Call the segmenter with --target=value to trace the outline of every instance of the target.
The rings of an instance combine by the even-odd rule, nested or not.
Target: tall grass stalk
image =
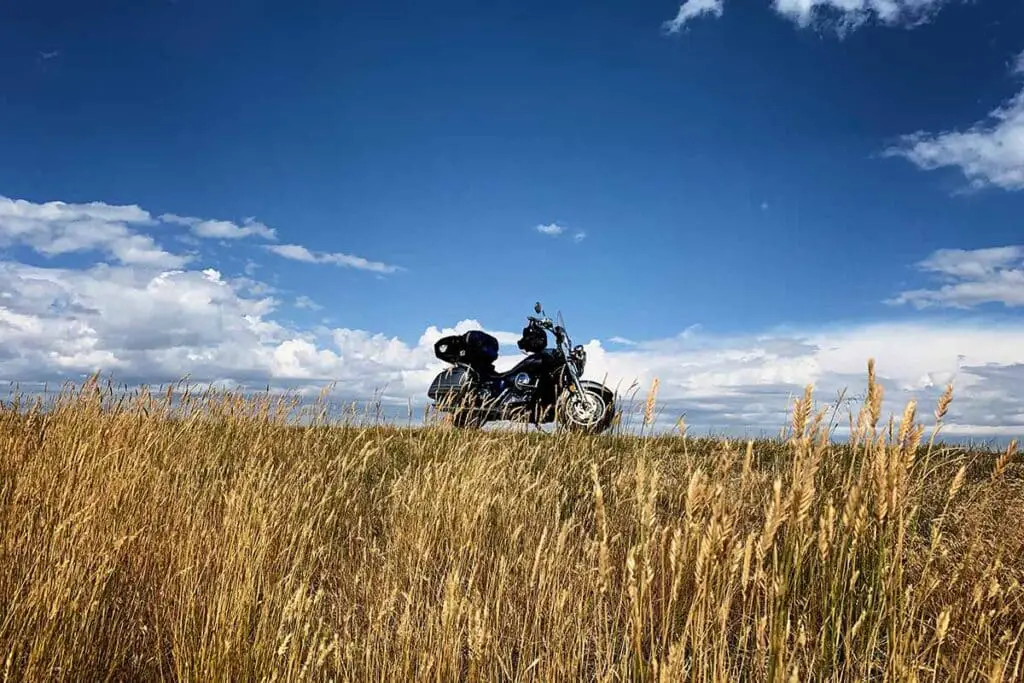
[[[117,396],[94,381],[66,389],[49,411],[18,399],[0,410],[0,671],[5,680],[255,681],[260,680],[442,681],[462,680],[729,681],[837,680],[842,681],[1021,680],[1024,624],[1024,475],[1014,446],[1000,454],[978,453],[922,439],[916,404],[907,405],[897,425],[882,430],[882,392],[870,364],[867,397],[848,444],[832,443],[826,411],[814,411],[811,386],[795,403],[788,437],[740,443],[689,436],[599,437],[459,430],[441,422],[419,429],[329,423],[322,411],[310,426],[293,426],[295,403],[268,395],[246,399],[230,393],[170,390]],[[941,421],[951,402],[951,388],[935,415]]]

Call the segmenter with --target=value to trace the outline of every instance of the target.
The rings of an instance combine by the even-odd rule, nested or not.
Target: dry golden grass
[[[979,453],[926,443],[912,403],[898,424],[881,422],[882,396],[871,366],[867,404],[849,446],[829,442],[825,413],[812,410],[810,390],[795,406],[788,440],[737,443],[679,435],[644,438],[462,432],[439,425],[421,429],[289,426],[283,406],[221,394],[178,397],[191,412],[172,416],[168,395],[114,397],[90,382],[44,414],[19,405],[0,410],[0,675],[6,680],[154,680],[213,681],[283,680],[438,681],[570,680],[574,681],[1021,680],[1024,624],[1024,477],[1015,453]]]

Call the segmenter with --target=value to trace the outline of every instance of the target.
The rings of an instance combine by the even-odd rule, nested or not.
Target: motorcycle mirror
[[[536,302],[534,307],[534,311],[538,314],[542,314],[542,307],[540,302]]]

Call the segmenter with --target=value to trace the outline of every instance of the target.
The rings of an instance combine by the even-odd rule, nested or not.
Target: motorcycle
[[[478,428],[491,421],[529,422],[536,425],[556,423],[571,431],[592,434],[602,433],[612,426],[616,410],[615,393],[603,383],[582,379],[587,358],[583,345],[573,345],[559,312],[556,322],[548,318],[538,301],[533,310],[541,317],[527,316],[528,323],[516,345],[527,357],[506,372],[496,371],[492,363],[499,357],[499,343],[495,337],[481,330],[443,337],[434,344],[435,356],[453,366],[442,371],[432,381],[427,393],[438,411],[450,414],[457,428]],[[548,332],[555,336],[555,348],[548,348]]]

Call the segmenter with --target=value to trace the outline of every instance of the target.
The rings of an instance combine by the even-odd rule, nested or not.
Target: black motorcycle
[[[547,318],[539,302],[533,308],[540,317],[530,316],[517,345],[528,356],[507,372],[497,372],[492,364],[499,356],[499,343],[495,337],[480,330],[472,330],[460,335],[447,336],[435,342],[434,351],[438,358],[453,365],[438,374],[427,391],[437,410],[451,414],[456,427],[480,427],[490,421],[529,422],[538,426],[555,422],[572,431],[596,434],[608,430],[612,425],[616,409],[614,392],[601,383],[582,379],[586,361],[586,352],[582,345],[573,346],[559,313],[557,323]],[[553,333],[556,343],[555,348],[548,348],[548,332]]]

